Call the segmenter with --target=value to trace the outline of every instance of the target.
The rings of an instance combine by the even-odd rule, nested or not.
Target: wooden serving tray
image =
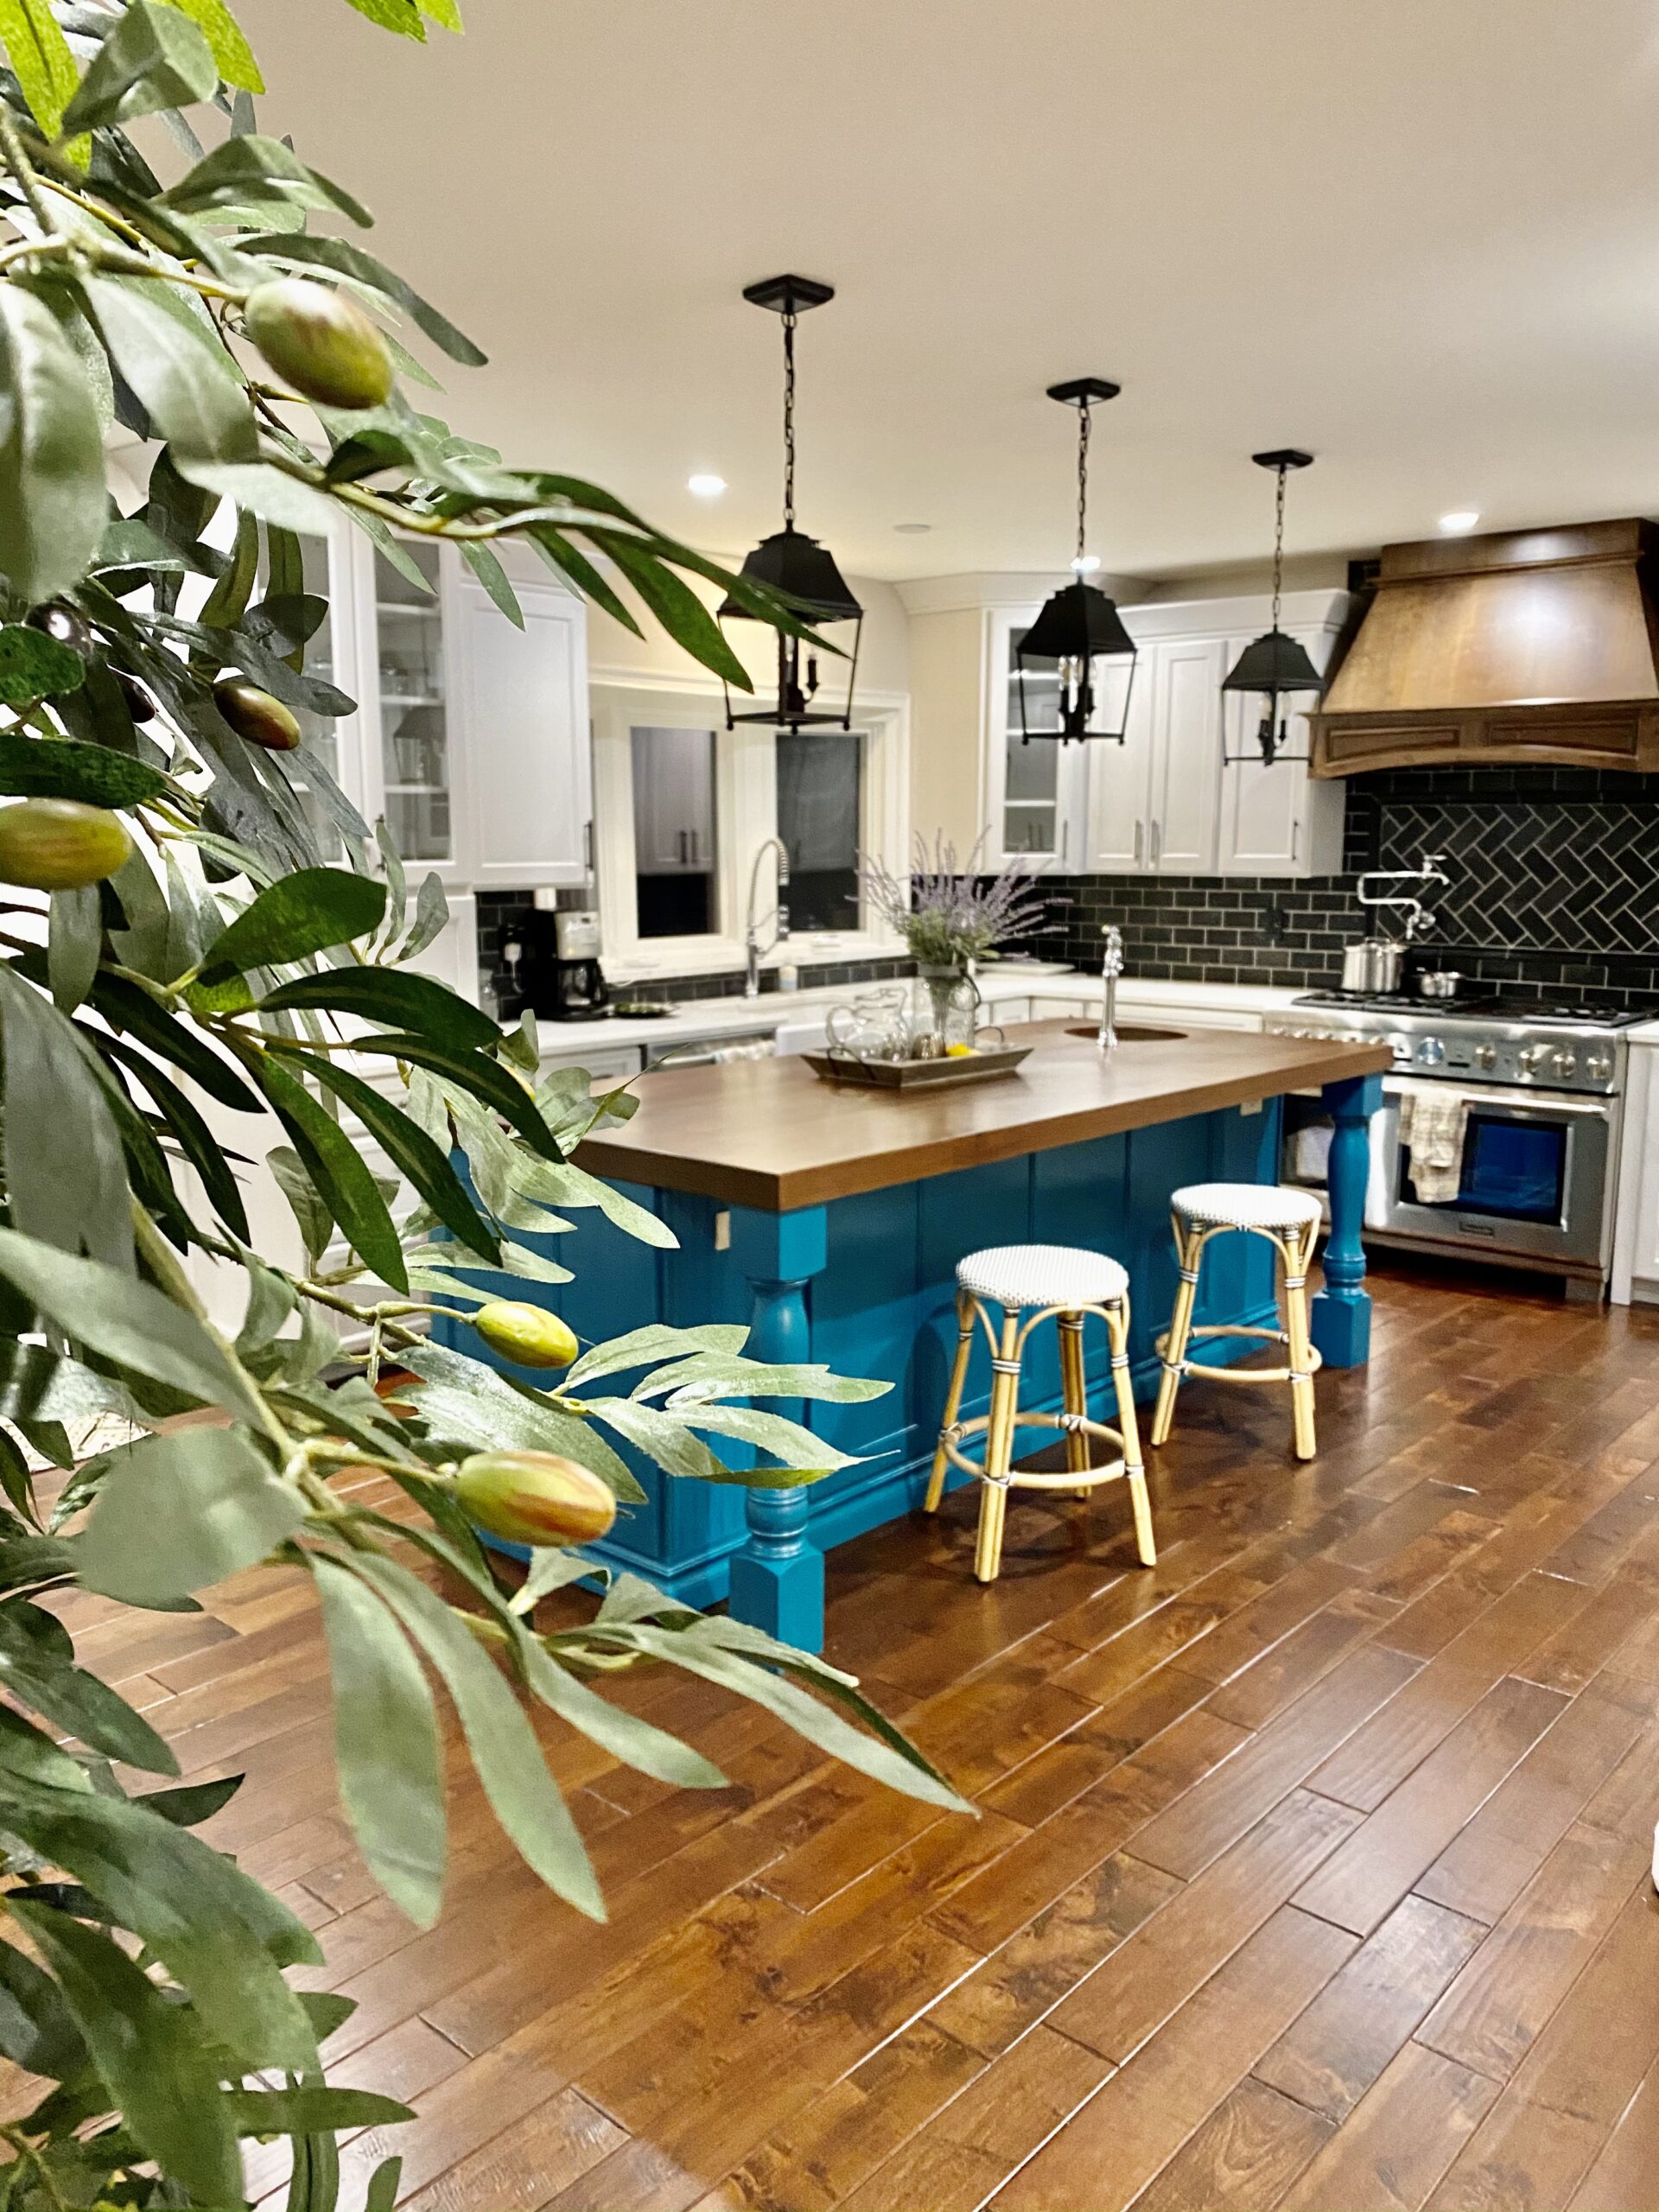
[[[817,1077],[829,1083],[900,1090],[930,1089],[994,1079],[1014,1073],[1033,1048],[1027,1046],[990,1048],[951,1058],[898,1061],[866,1061],[826,1054],[806,1054],[803,1056]]]

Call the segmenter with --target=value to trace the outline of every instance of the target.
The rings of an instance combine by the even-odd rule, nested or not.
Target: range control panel
[[[1622,1089],[1624,1047],[1622,1039],[1596,1028],[1534,1027],[1484,1019],[1437,1015],[1412,1016],[1299,1007],[1269,1018],[1265,1026],[1272,1033],[1353,1042],[1387,1042],[1393,1051],[1395,1071],[1430,1077],[1452,1078],[1515,1087],[1607,1095]]]

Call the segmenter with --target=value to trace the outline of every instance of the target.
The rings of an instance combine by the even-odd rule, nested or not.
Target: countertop
[[[538,1021],[538,1038],[543,1056],[572,1057],[599,1047],[641,1046],[660,1051],[692,1039],[766,1031],[811,1018],[825,1007],[887,986],[863,983],[766,993],[755,1000],[738,996],[679,1001],[670,1016],[641,1020],[614,1017],[587,1021]],[[1297,989],[1154,980],[1127,976],[1119,982],[1118,1005],[1205,1007],[1247,1015],[1281,1011],[1301,995]],[[988,1007],[1036,996],[1075,997],[1096,1005],[1102,984],[1097,972],[999,967],[977,977],[982,998]]]
[[[1103,1064],[1091,1037],[1071,1036],[1064,1020],[1015,1026],[1008,1039],[1036,1048],[1014,1076],[957,1089],[899,1095],[823,1083],[798,1057],[658,1071],[642,1087],[639,1110],[624,1128],[588,1141],[575,1155],[585,1168],[615,1179],[687,1192],[766,1211],[784,1211],[1166,1121],[1173,1121],[1391,1067],[1391,1048],[1211,1029],[1156,1040],[1128,1040]]]

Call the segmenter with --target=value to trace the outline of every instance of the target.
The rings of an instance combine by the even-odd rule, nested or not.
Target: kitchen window
[[[901,861],[908,844],[908,763],[904,702],[880,702],[861,716],[862,728],[793,736],[752,725],[728,732],[719,690],[671,690],[600,676],[593,681],[595,876],[607,970],[621,978],[726,971],[743,967],[745,917],[753,857],[767,837],[779,836],[791,855],[791,938],[765,964],[821,963],[883,957],[901,948],[864,918],[857,880],[861,850]],[[770,861],[762,861],[757,916],[764,923],[775,895]]]

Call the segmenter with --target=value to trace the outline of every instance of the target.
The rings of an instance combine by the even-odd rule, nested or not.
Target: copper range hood
[[[1397,766],[1535,763],[1631,770],[1659,769],[1659,623],[1651,594],[1659,532],[1650,522],[1630,519],[1393,545],[1383,549],[1374,595],[1313,718],[1313,774],[1331,777]]]

